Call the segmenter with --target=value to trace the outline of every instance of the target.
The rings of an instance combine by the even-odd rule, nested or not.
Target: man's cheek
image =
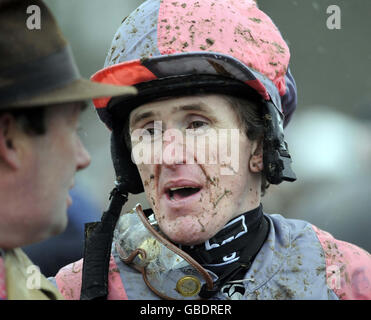
[[[216,214],[232,201],[232,203],[236,188],[240,186],[240,175],[222,175],[215,171],[207,177],[208,181],[207,186],[208,197],[208,201],[210,204],[208,207],[210,212]]]
[[[144,168],[139,169],[138,167],[138,170],[140,174],[143,185],[145,190],[154,190],[155,185],[154,180],[154,175],[150,173],[146,172],[148,171],[143,169]]]
[[[218,133],[218,162],[220,166],[220,175],[225,176],[232,176],[236,174],[239,170],[240,144],[238,143],[240,139],[240,133],[238,129],[220,129]]]
[[[157,210],[158,202],[158,198],[157,200],[156,194],[154,190],[154,188],[150,187],[150,185],[144,187],[147,200],[150,204],[153,210]]]
[[[147,168],[143,165],[139,165],[141,166],[137,166],[138,171],[142,182],[143,184],[144,190],[146,194],[148,201],[153,202],[149,200],[153,197],[155,193],[155,188],[154,175],[149,172]]]
[[[144,164],[149,164],[153,162],[153,159],[151,151],[151,136],[148,134],[143,134],[143,136],[139,136],[139,133],[135,133],[137,134],[132,137],[132,145],[131,158],[132,162],[138,166],[138,167]]]

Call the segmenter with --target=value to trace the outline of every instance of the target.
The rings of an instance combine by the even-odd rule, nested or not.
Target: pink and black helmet
[[[122,122],[115,121],[128,116],[129,112],[141,104],[163,96],[203,93],[223,93],[261,100],[263,107],[262,113],[266,121],[266,135],[264,143],[264,158],[267,180],[271,183],[277,184],[283,181],[294,181],[296,178],[290,167],[291,159],[283,138],[283,127],[287,125],[296,107],[296,85],[289,69],[290,52],[278,29],[269,17],[259,9],[254,0],[147,0],[127,17],[116,32],[103,69],[92,75],[92,81],[118,85],[134,85],[138,90],[138,95],[133,97],[95,99],[94,103],[100,118],[112,132],[112,156],[118,181],[125,184],[128,191],[132,193],[142,192],[143,188],[136,167],[131,161],[130,153],[121,141]]]

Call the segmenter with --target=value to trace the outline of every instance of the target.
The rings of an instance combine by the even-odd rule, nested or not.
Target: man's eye
[[[162,133],[162,131],[160,129],[156,128],[145,128],[149,133],[151,136],[155,136],[163,134]]]
[[[196,129],[209,125],[206,122],[202,121],[192,121],[187,128],[188,129]]]

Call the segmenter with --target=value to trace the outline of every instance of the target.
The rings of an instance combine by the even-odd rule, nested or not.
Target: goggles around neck
[[[148,219],[145,215],[139,203],[132,211],[121,216],[115,231],[115,244],[118,255],[123,262],[141,272],[145,283],[155,294],[164,299],[182,299],[190,300],[201,299],[199,293],[204,283],[209,291],[213,289],[213,282],[217,277],[206,270],[195,260],[189,255],[165,238],[159,229],[157,222],[154,218],[153,213]]]

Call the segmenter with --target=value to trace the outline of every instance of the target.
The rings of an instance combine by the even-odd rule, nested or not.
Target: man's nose
[[[177,165],[186,163],[186,159],[184,153],[184,138],[182,132],[179,130],[173,129],[169,129],[164,133],[163,142],[162,164],[166,166],[171,167]]]
[[[78,171],[84,169],[90,165],[91,161],[91,157],[89,153],[85,147],[80,139],[78,139],[78,144],[77,149],[78,147],[77,154],[77,164],[76,171]]]

